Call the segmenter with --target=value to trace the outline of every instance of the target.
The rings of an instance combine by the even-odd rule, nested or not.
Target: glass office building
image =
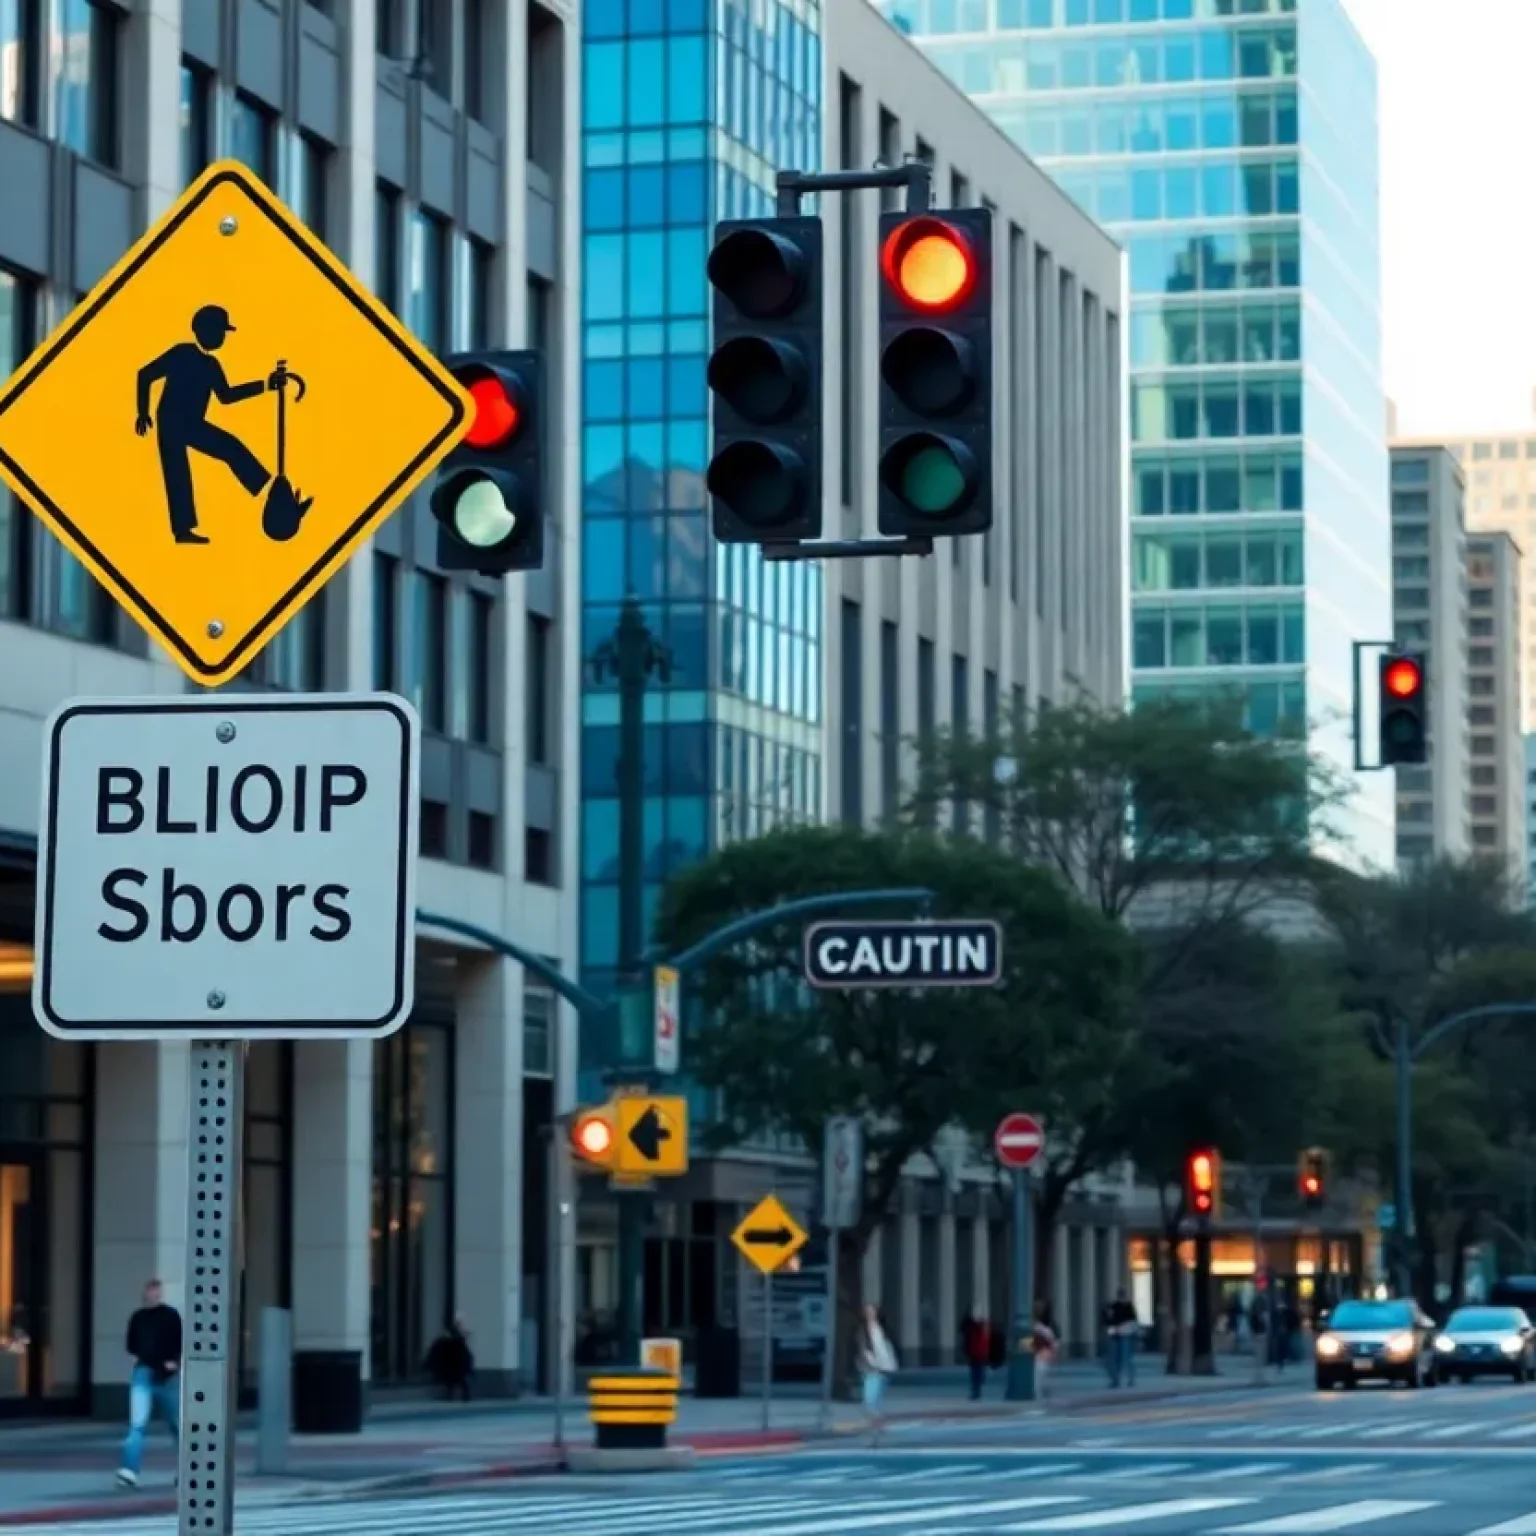
[[[587,657],[612,633],[627,594],[639,598],[651,629],[670,650],[671,673],[655,680],[647,698],[645,840],[647,923],[665,878],[720,843],[821,811],[821,571],[811,564],[764,564],[755,548],[717,546],[711,536],[704,480],[709,441],[707,367],[711,297],[704,270],[715,220],[772,213],[775,171],[819,166],[822,63],[819,10],[800,0],[592,0],[584,7],[583,644]],[[618,698],[612,678],[596,680],[588,668],[583,680],[582,967],[588,986],[607,992],[618,960]],[[602,1043],[589,1035],[584,1072],[599,1067]]]
[[[1385,406],[1380,369],[1376,64],[1336,0],[892,0],[891,18],[1127,248],[1131,299],[1133,686],[1135,698],[1238,688],[1252,728],[1268,733],[1309,728],[1314,746],[1345,769],[1351,764],[1352,642],[1392,635]],[[1393,857],[1390,785],[1364,778],[1345,829],[1356,856],[1389,868]]]

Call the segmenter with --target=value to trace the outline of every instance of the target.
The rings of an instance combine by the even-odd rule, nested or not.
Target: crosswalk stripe
[[[1522,1439],[1536,1437],[1536,1421],[1531,1421],[1492,1432],[1491,1438],[1498,1440]]]
[[[1319,1427],[1304,1429],[1296,1438],[1303,1440],[1311,1440],[1332,1438],[1338,1436],[1341,1432],[1340,1426],[1332,1424]]]
[[[1536,1536],[1536,1513],[1532,1513],[1510,1519],[1498,1524],[1479,1528],[1475,1531],[1469,1532],[1467,1536]]]
[[[978,1517],[983,1515],[1015,1513],[1024,1509],[1083,1502],[1081,1498],[1069,1496],[1036,1496],[1017,1499],[943,1504],[936,1507],[919,1508],[909,1505],[886,1512],[878,1511],[875,1504],[860,1505],[861,1513],[851,1516],[839,1516],[811,1523],[779,1524],[754,1530],[753,1536],[838,1536],[895,1524],[908,1525],[921,1521]],[[612,1513],[594,1531],[608,1532],[613,1529]],[[623,1523],[626,1533],[634,1531],[636,1527],[626,1514]],[[557,1536],[576,1536],[561,1531]]]
[[[1107,1510],[1089,1511],[1004,1526],[1000,1530],[1011,1533],[1042,1533],[1105,1530],[1109,1528],[1233,1508],[1256,1501],[1250,1499],[1192,1498],[1124,1506]]]
[[[881,1485],[909,1483],[946,1478],[966,1479],[985,1472],[985,1468],[978,1464],[947,1464],[910,1471],[894,1473],[885,1472],[880,1475]]]
[[[1383,1463],[1353,1463],[1309,1471],[1292,1471],[1289,1479],[1293,1481],[1314,1481],[1333,1480],[1373,1473],[1379,1473],[1383,1467]]]
[[[1289,1464],[1280,1462],[1245,1463],[1213,1471],[1195,1473],[1191,1475],[1203,1482],[1227,1480],[1233,1480],[1244,1477],[1262,1476],[1287,1470]]]
[[[1441,1501],[1405,1501],[1367,1500],[1315,1511],[1278,1517],[1224,1528],[1217,1536],[1319,1536],[1441,1506]]]
[[[1405,1436],[1416,1433],[1430,1426],[1431,1420],[1412,1420],[1405,1423],[1389,1423],[1352,1434],[1349,1438],[1368,1439],[1383,1439],[1400,1435]]]
[[[1450,1439],[1468,1435],[1487,1429],[1486,1421],[1474,1421],[1470,1422],[1460,1422],[1441,1426],[1427,1430],[1422,1438],[1429,1439]]]
[[[1095,1474],[1095,1481],[1109,1481],[1164,1476],[1186,1471],[1191,1464],[1185,1462],[1167,1462],[1163,1463],[1137,1464]]]

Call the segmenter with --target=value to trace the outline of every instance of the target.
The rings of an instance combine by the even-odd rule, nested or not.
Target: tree
[[[807,989],[801,982],[803,921],[785,921],[709,962],[687,981],[710,1021],[687,1041],[690,1071],[721,1096],[722,1117],[707,1133],[716,1146],[733,1145],[765,1133],[791,1137],[819,1161],[827,1118],[854,1115],[865,1124],[867,1155],[860,1220],[839,1238],[838,1384],[846,1390],[864,1258],[871,1236],[890,1211],[904,1168],[952,1125],[977,1123],[977,1101],[988,1101],[994,1074],[1028,1075],[1082,1037],[1115,1039],[1136,962],[1135,949],[1115,926],[1046,874],[974,842],[918,834],[872,833],[844,825],[786,829],[728,846],[674,878],[664,891],[656,924],[659,942],[676,951],[737,916],[815,894],[897,887],[928,888],[934,917],[994,917],[1003,927],[1003,976],[996,988],[838,991]]]
[[[1243,729],[1239,707],[1224,698],[1213,703],[1150,701],[1127,713],[1087,703],[1009,715],[988,735],[943,730],[917,744],[919,772],[907,819],[914,825],[935,825],[944,813],[991,831],[1024,862],[1051,872],[1109,919],[1137,930],[1144,944],[1132,1016],[1145,1045],[1156,1008],[1167,1018],[1200,1012],[1233,927],[1305,899],[1316,843],[1328,841],[1344,790],[1338,777],[1299,742],[1259,737]],[[1128,1150],[1124,1106],[1136,1100],[1153,1071],[1147,1049],[1126,1047],[1109,1063],[1096,1051],[1083,1072],[1057,1069],[1052,1102],[1052,1146],[1040,1179],[1041,1265],[1048,1265],[1050,1236],[1068,1193],[1088,1172],[1110,1166]],[[1165,1171],[1186,1151],[1182,1127],[1166,1119],[1157,1123],[1168,1138],[1151,1161]]]

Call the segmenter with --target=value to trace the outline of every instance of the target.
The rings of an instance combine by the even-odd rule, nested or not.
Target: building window
[[[387,184],[379,181],[376,185],[375,206],[375,295],[397,315],[400,309],[401,282],[399,193]]]
[[[0,617],[25,618],[33,616],[32,587],[32,562],[36,522],[5,486],[0,486]],[[28,357],[36,342],[36,289],[33,282],[0,268],[0,367],[7,376]]]
[[[320,691],[324,685],[325,594],[323,590],[297,614],[259,655],[253,670],[259,680],[271,686],[290,691]]]
[[[420,1377],[430,1345],[450,1319],[453,1296],[453,1208],[454,1051],[452,1029],[438,1022],[413,1019],[405,1028],[375,1046],[371,1247],[371,1373],[373,1380],[402,1381]]]
[[[55,606],[54,618],[58,629],[71,637],[102,645],[112,645],[116,634],[116,609],[113,599],[82,564],[62,546],[58,546],[54,588]]]
[[[243,1390],[256,1388],[259,1356],[259,1321],[264,1307],[291,1307],[293,1098],[294,1094],[294,1049],[292,1043],[264,1041],[251,1044],[247,1055],[243,1184],[247,1215],[239,1375]]]
[[[553,993],[546,989],[525,984],[523,995],[523,1071],[526,1076],[551,1077],[553,1070],[552,1035],[558,1019],[558,1003]]]
[[[395,691],[398,685],[398,562],[395,557],[374,551],[373,614],[373,669],[374,689],[381,691]]]
[[[184,61],[181,71],[180,132],[181,173],[184,186],[189,183],[212,161],[212,134],[210,108],[210,78],[205,70]]]
[[[4,0],[0,5],[0,57],[8,61],[7,67],[0,71],[0,118],[35,128],[39,119],[39,83],[42,78],[42,56],[39,0]]]
[[[527,284],[527,303],[526,346],[547,355],[550,342],[550,307],[551,285],[539,278],[529,276]]]
[[[488,596],[459,587],[453,593],[454,636],[452,658],[449,673],[452,684],[452,734],[457,738],[485,744],[490,740],[490,721],[493,602]]]
[[[442,734],[446,728],[447,583],[443,577],[418,571],[412,574],[411,696],[420,716],[423,728]]]
[[[855,825],[863,821],[862,772],[863,700],[862,616],[859,603],[844,599],[841,605],[841,668],[840,691],[842,734],[840,798],[842,819]]]
[[[524,846],[524,879],[526,883],[550,886],[555,884],[551,835],[548,830],[530,827],[525,829]]]
[[[487,812],[470,810],[467,819],[467,839],[466,862],[471,867],[489,870],[496,868],[496,819]]]
[[[232,106],[230,121],[230,154],[269,185],[273,182],[273,149],[275,134],[274,118],[267,110],[243,95],[237,95]]]
[[[491,246],[472,238],[469,242],[468,307],[468,346],[474,350],[491,346],[492,322],[492,290],[495,262],[495,251]]]
[[[386,57],[398,58],[401,50],[400,0],[375,0],[376,51]]]
[[[880,719],[881,745],[881,799],[883,816],[893,819],[899,810],[899,786],[901,744],[899,716],[900,681],[899,632],[896,622],[882,621],[881,632]]]
[[[91,0],[57,0],[58,42],[53,54],[56,125],[58,140],[79,154],[109,168],[117,168],[119,154],[118,113],[118,49],[120,16],[115,10]]]
[[[419,4],[416,9],[417,25],[416,61],[420,75],[435,93],[446,100],[451,100],[453,93],[452,63],[453,53],[452,27],[454,8],[437,4]]]
[[[298,183],[293,200],[294,207],[306,225],[319,239],[326,240],[328,233],[328,177],[330,165],[330,148],[322,142],[308,135],[301,135],[296,162]]]
[[[549,749],[551,692],[550,683],[551,649],[551,625],[549,619],[529,613],[527,623],[525,669],[526,738],[525,747],[527,762],[545,767],[550,761]]]
[[[486,61],[494,55],[484,0],[464,0],[464,62],[463,107],[467,116],[482,123],[488,122],[488,106],[484,74]]]
[[[441,351],[448,326],[447,261],[447,226],[439,219],[423,210],[417,210],[412,220],[407,324],[424,346],[435,352]]]

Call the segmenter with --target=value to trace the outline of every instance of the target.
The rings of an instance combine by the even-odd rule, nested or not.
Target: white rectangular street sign
[[[412,1007],[419,788],[419,720],[409,703],[392,695],[246,695],[69,701],[45,725],[34,1010],[43,1029],[62,1038],[88,1039],[383,1037],[400,1025]]]
[[[678,1071],[680,1060],[680,974],[675,968],[657,965],[654,969],[654,1069],[659,1073],[671,1075]]]
[[[830,1117],[825,1123],[823,1165],[823,1224],[832,1231],[854,1227],[860,1219],[865,1156],[862,1122],[855,1116]]]

